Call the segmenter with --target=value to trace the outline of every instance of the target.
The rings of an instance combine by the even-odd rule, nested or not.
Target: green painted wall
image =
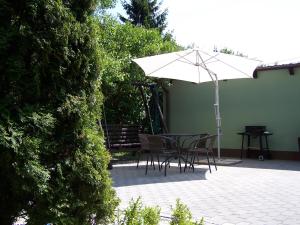
[[[298,146],[297,139],[300,134],[300,69],[295,69],[295,75],[289,75],[288,70],[271,70],[258,73],[258,79],[240,79],[236,80],[220,81],[220,109],[222,121],[222,129],[223,133],[221,145],[222,148],[239,149],[241,145],[241,137],[236,133],[244,130],[244,125],[266,125],[268,130],[275,134],[269,138],[270,150],[291,151],[298,151]],[[212,82],[200,84],[194,84],[186,82],[174,81],[172,86],[169,89],[169,110],[168,119],[171,132],[187,132],[198,133],[205,132],[216,133],[216,125],[213,106],[214,102],[214,87]]]

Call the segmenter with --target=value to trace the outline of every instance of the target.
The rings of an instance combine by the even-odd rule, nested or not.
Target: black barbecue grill
[[[245,126],[245,132],[251,134],[255,135],[256,134],[258,135],[265,132],[266,130],[266,126]]]
[[[248,151],[251,149],[257,149],[259,150],[259,154],[258,158],[259,160],[263,160],[266,158],[270,158],[269,148],[268,141],[268,136],[272,135],[272,133],[266,130],[266,126],[245,126],[245,130],[244,132],[240,132],[237,134],[242,135],[241,158],[242,159],[243,158],[244,144],[244,138],[247,137],[247,146],[246,157],[248,157]],[[251,140],[256,139],[254,138],[258,138],[259,140],[259,147],[251,146]],[[265,141],[262,140],[264,139]]]

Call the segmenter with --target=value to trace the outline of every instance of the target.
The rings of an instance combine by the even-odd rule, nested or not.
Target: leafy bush
[[[160,224],[160,209],[158,206],[154,207],[143,207],[141,200],[141,196],[136,200],[131,200],[128,207],[122,212],[118,211],[117,221],[115,221],[115,225],[156,225]],[[188,207],[182,203],[177,198],[175,208],[172,208],[172,214],[171,218],[170,225],[204,225],[204,220],[203,218],[198,222],[192,220],[192,215]]]
[[[155,225],[159,224],[160,218],[160,208],[158,207],[145,207],[142,212],[142,215],[144,219],[144,225]]]
[[[177,199],[175,208],[172,208],[172,218],[170,224],[171,225],[204,225],[204,222],[203,217],[200,222],[196,222],[192,220],[192,215],[188,207],[182,203],[181,203],[179,199]]]
[[[160,221],[160,208],[158,207],[143,207],[140,196],[136,201],[132,200],[129,204],[124,213],[124,215],[118,218],[117,225],[158,225]]]
[[[142,27],[137,27],[129,23],[121,24],[113,19],[106,17],[99,23],[100,29],[100,34],[99,43],[101,47],[102,65],[101,71],[102,79],[102,87],[105,98],[105,107],[108,123],[123,123],[140,124],[144,125],[143,122],[148,123],[148,121],[143,121],[145,117],[143,101],[139,89],[132,84],[136,82],[150,83],[154,80],[147,79],[142,70],[130,59],[174,51],[180,49],[172,38],[163,38],[156,29],[146,29]],[[147,87],[146,91],[147,99],[151,94]]]

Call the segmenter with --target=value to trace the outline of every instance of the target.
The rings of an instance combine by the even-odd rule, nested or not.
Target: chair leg
[[[212,151],[211,153],[215,167],[215,168],[217,172],[217,166],[215,160],[214,153]]]
[[[184,173],[187,167],[188,157],[188,150],[186,153],[185,164],[184,171]]]
[[[168,157],[166,158],[165,159],[161,164],[161,167],[164,163],[165,165],[165,177],[166,175],[166,170],[168,165],[170,169],[170,158],[172,157]]]
[[[209,158],[209,153],[207,152],[206,154],[209,168],[210,174],[211,172],[211,168]]]
[[[198,163],[200,160],[200,152],[199,154],[198,152],[197,157]]]
[[[181,156],[178,156],[179,164],[180,170],[180,174],[182,172],[181,163]]]
[[[194,153],[193,157],[191,159],[191,163],[193,171],[194,173],[194,167],[195,163],[196,153]]]
[[[165,159],[161,164],[161,167],[162,169],[164,162],[166,166],[167,164],[170,169],[170,162],[168,157],[166,158]]]
[[[140,159],[141,155],[141,153],[139,150],[137,153],[137,163],[136,168],[140,167],[139,166]]]
[[[161,170],[160,162],[159,158],[159,154],[157,154],[158,168],[160,172]]]
[[[153,154],[151,152],[151,167],[152,165],[154,170],[155,170],[155,166]]]
[[[146,166],[145,175],[147,175],[148,168],[149,156],[150,155],[147,155],[147,159]]]
[[[191,161],[194,166],[195,162],[196,154],[195,152],[191,160]]]
[[[194,156],[192,153],[190,157],[190,162],[189,159],[188,155],[189,155],[187,152],[187,156],[185,160],[185,164],[184,173],[186,168],[187,168],[187,164],[189,163],[189,165],[188,169],[191,169],[191,167],[194,173],[194,167],[193,160]]]
[[[167,162],[169,161],[165,161],[165,167],[164,174],[166,177],[166,172]]]

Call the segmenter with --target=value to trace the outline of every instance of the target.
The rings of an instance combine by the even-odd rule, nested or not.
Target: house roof
[[[257,67],[253,74],[253,77],[256,78],[257,78],[257,73],[261,71],[277,70],[286,69],[288,70],[290,75],[294,75],[295,72],[294,71],[295,68],[300,67],[300,62],[296,63],[293,63],[277,65],[269,65],[263,66],[265,65]]]

